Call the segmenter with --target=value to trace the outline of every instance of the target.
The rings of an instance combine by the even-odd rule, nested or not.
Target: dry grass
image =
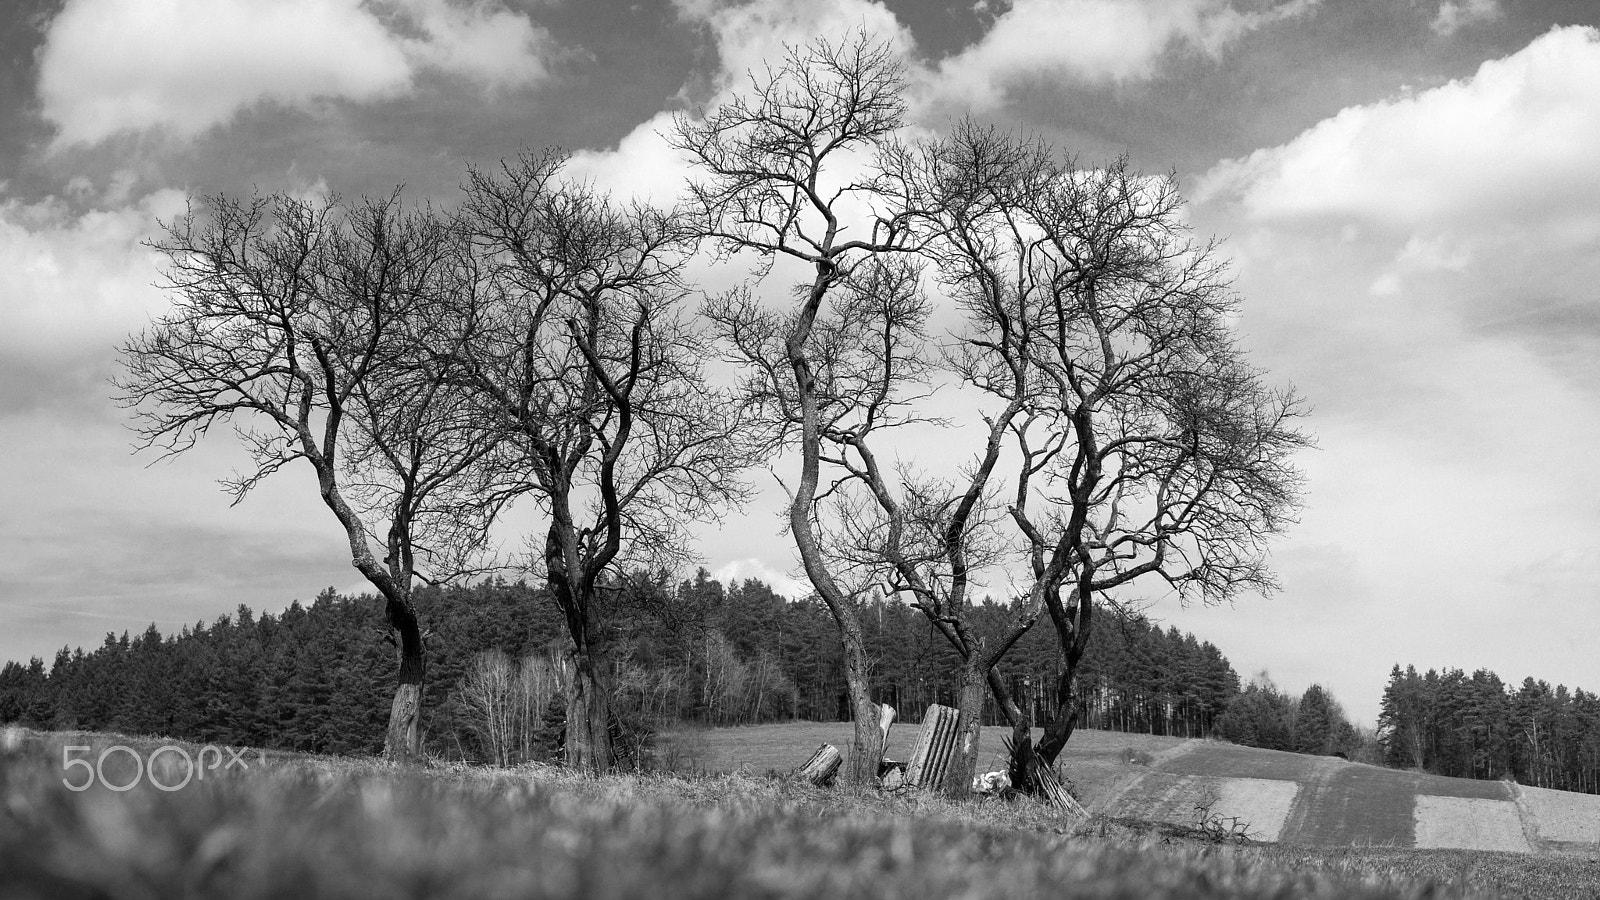
[[[1201,775],[1219,778],[1259,778],[1299,782],[1311,780],[1317,772],[1330,764],[1341,764],[1337,759],[1240,746],[1218,741],[1195,741],[1190,750],[1163,767],[1166,771],[1187,775]]]
[[[1522,786],[1517,787],[1519,804],[1529,817],[1539,839],[1551,842],[1600,844],[1600,796]]]
[[[1282,831],[1299,788],[1294,782],[1255,778],[1230,778],[1221,780],[1218,802],[1211,808],[1214,815],[1236,819],[1249,825],[1248,834],[1252,840],[1272,842],[1280,839]]]
[[[127,745],[147,752],[159,744],[118,737],[26,734],[0,747],[0,896],[25,898],[342,897],[721,898],[1019,898],[1072,896],[1095,898],[1445,898],[1496,895],[1508,886],[1534,899],[1594,895],[1600,884],[1594,865],[1575,859],[1534,871],[1508,855],[1481,854],[1511,861],[1473,868],[1439,855],[1367,856],[1286,848],[1219,849],[1096,824],[1086,831],[1039,806],[994,801],[965,803],[846,790],[823,791],[783,781],[739,775],[704,778],[623,776],[591,780],[544,768],[511,770],[447,767],[401,771],[371,760],[284,756],[168,793],[144,785],[120,794],[97,788],[75,794],[62,786],[62,744]]]
[[[1531,852],[1516,805],[1510,801],[1419,795],[1416,798],[1415,817],[1416,846],[1420,848],[1443,848],[1519,852]]]
[[[803,764],[821,743],[829,743],[848,753],[853,731],[851,724],[798,722],[733,728],[689,730],[672,733],[663,739],[663,752],[671,769],[688,774],[741,773],[751,774],[788,773]],[[1151,761],[1156,763],[1193,742],[1186,739],[1078,729],[1061,757],[1061,766],[1083,803],[1091,807],[1114,793],[1127,778],[1146,772]],[[982,730],[978,772],[1006,769],[1004,741],[1011,733],[1007,727],[987,727]],[[893,759],[908,761],[920,725],[901,723],[892,728],[887,755]],[[1143,764],[1128,761],[1130,752],[1149,761]]]

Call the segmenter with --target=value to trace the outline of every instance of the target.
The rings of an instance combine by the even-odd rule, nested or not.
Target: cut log
[[[942,783],[953,757],[957,736],[956,728],[958,713],[956,709],[935,704],[928,707],[906,774],[906,783],[916,787],[937,789]]]
[[[793,773],[792,777],[802,779],[816,786],[826,786],[834,780],[842,766],[843,756],[834,745],[823,743],[808,761]]]

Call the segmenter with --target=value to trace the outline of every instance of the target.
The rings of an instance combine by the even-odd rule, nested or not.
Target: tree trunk
[[[386,736],[385,756],[392,761],[406,763],[415,762],[421,758],[421,736],[420,727],[422,692],[425,669],[424,649],[420,628],[414,608],[407,601],[390,599],[386,604],[386,613],[390,624],[399,635],[399,653],[400,661],[398,683],[392,704]]]
[[[1076,693],[1076,661],[1068,663],[1057,682],[1056,715],[1045,726],[1042,738],[1034,751],[1043,765],[1053,767],[1059,755],[1064,749],[1076,726],[1078,719],[1078,707]]]
[[[1076,675],[1090,637],[1093,612],[1093,592],[1089,589],[1092,572],[1084,568],[1078,574],[1077,585],[1072,592],[1071,609],[1063,603],[1053,587],[1047,587],[1047,605],[1056,629],[1064,667],[1056,686],[1056,713],[1045,727],[1043,737],[1034,750],[1041,764],[1053,768],[1059,755],[1064,749],[1078,722],[1078,711]]]
[[[957,734],[954,752],[941,787],[941,793],[950,798],[959,799],[969,795],[976,773],[984,704],[988,691],[988,686],[978,652],[970,654],[964,666],[958,703]]]
[[[846,626],[841,628],[843,642],[847,691],[854,725],[848,779],[851,783],[865,785],[875,784],[885,748],[884,733],[879,725],[880,707],[871,699],[869,683],[869,663],[858,624],[850,622],[858,626],[853,628]]]
[[[573,651],[573,674],[568,686],[566,729],[566,763],[573,770],[599,775],[610,771],[613,756],[609,728],[609,697],[589,652],[583,648]]]

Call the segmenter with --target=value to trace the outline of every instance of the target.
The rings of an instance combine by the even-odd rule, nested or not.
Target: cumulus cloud
[[[682,194],[685,181],[691,171],[687,158],[670,147],[664,137],[672,128],[672,113],[661,112],[637,126],[613,148],[577,151],[571,157],[568,170],[572,175],[590,182],[620,198],[636,198],[665,206],[670,205]]]
[[[1434,32],[1444,37],[1448,37],[1460,29],[1469,25],[1497,19],[1505,15],[1497,0],[1465,0],[1459,3],[1452,0],[1445,0],[1439,7],[1435,17],[1430,26]]]
[[[712,570],[711,576],[728,588],[741,584],[746,579],[760,580],[778,594],[790,600],[800,600],[812,594],[813,589],[809,582],[788,573],[773,568],[760,559],[752,557],[731,561]]]
[[[787,47],[801,47],[818,37],[839,42],[862,30],[908,55],[914,44],[911,35],[890,10],[874,0],[816,0],[796,3],[783,0],[732,2],[725,0],[673,0],[681,17],[707,29],[718,53],[718,65],[697,97],[682,97],[692,107],[713,107],[747,85],[750,75],[760,76],[767,64],[782,59]],[[691,170],[687,158],[670,147],[664,136],[671,132],[673,115],[663,111],[637,126],[614,147],[579,151],[572,156],[570,171],[622,197],[637,197],[668,204],[680,196]]]
[[[1016,0],[979,42],[941,63],[933,77],[933,94],[983,109],[1001,104],[1007,87],[1028,81],[1065,79],[1094,84],[1145,80],[1156,74],[1161,57],[1176,47],[1217,57],[1229,43],[1267,24],[1307,13],[1319,0],[1293,0],[1264,11],[1240,11],[1227,0]]]
[[[1368,274],[1368,290],[1381,297],[1421,296],[1453,309],[1474,327],[1501,332],[1527,344],[1576,377],[1591,377],[1594,364],[1584,362],[1600,344],[1600,318],[1581,312],[1593,308],[1591,284],[1600,276],[1600,175],[1593,162],[1600,154],[1600,29],[1556,28],[1509,57],[1484,63],[1472,77],[1409,96],[1343,110],[1285,144],[1221,163],[1200,179],[1195,197],[1231,207],[1248,222],[1263,228],[1337,229],[1357,237],[1380,261]]]
[[[1600,274],[1600,182],[1600,30],[1568,27],[1548,32],[1517,53],[1483,64],[1473,76],[1426,91],[1344,110],[1282,145],[1220,164],[1200,179],[1195,215],[1204,229],[1228,232],[1246,302],[1244,324],[1263,365],[1311,397],[1321,452],[1312,456],[1311,507],[1294,537],[1344,547],[1362,561],[1372,587],[1360,601],[1386,638],[1359,652],[1358,667],[1369,671],[1412,653],[1471,647],[1516,585],[1517,604],[1539,600],[1524,576],[1529,565],[1568,569],[1548,589],[1549,602],[1570,605],[1583,596],[1579,579],[1594,567],[1584,553],[1600,539],[1592,498],[1598,480],[1584,458],[1600,435],[1600,308],[1592,289]],[[1503,672],[1558,665],[1544,637],[1497,646],[1492,656],[1431,656],[1426,665],[1488,666]],[[1284,557],[1285,600],[1347,611],[1352,598],[1332,595],[1292,557]]]
[[[546,31],[494,0],[278,0],[269,4],[247,0],[69,0],[51,24],[40,54],[39,95],[45,117],[58,126],[57,145],[97,142],[118,133],[160,128],[180,137],[191,137],[230,120],[239,111],[264,102],[303,108],[324,100],[370,101],[407,93],[421,70],[438,71],[493,86],[531,84],[545,77]]]
[[[1533,216],[1577,226],[1600,209],[1600,172],[1593,164],[1600,152],[1600,30],[1587,27],[1556,28],[1507,58],[1485,62],[1472,77],[1410,96],[1346,109],[1306,131],[1288,143],[1220,164],[1200,180],[1196,197],[1232,196],[1257,221],[1334,217],[1408,228],[1442,226],[1468,219],[1488,222]]]
[[[152,285],[157,273],[154,255],[140,243],[155,230],[157,219],[169,220],[183,210],[185,201],[180,191],[161,191],[124,204],[105,204],[106,199],[118,200],[129,191],[125,179],[114,179],[97,203],[88,205],[59,198],[30,203],[0,199],[0,297],[5,297],[8,327],[0,331],[0,413],[64,399],[61,395],[91,390],[97,400],[104,397],[103,370],[107,351],[144,322],[165,301]],[[94,192],[94,186],[79,182],[71,189],[81,200]]]
[[[729,2],[725,0],[675,0],[681,15],[708,28],[714,37],[721,68],[713,83],[720,92],[739,85],[748,72],[759,72],[767,61],[781,59],[786,46],[802,45],[818,36],[836,40],[862,29],[906,53],[914,44],[910,33],[887,7],[874,0],[812,0],[803,3],[790,0],[754,0],[750,2]]]

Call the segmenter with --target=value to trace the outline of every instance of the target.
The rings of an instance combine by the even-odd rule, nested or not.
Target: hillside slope
[[[1246,822],[1252,840],[1314,846],[1377,847],[1554,853],[1600,857],[1600,796],[1527,788],[1507,782],[1449,778],[1349,762],[1339,759],[1243,747],[1220,742],[1079,729],[1062,755],[1061,766],[1089,810],[1109,817],[1194,825],[1197,802],[1211,799],[1210,815]],[[709,772],[793,770],[823,742],[846,748],[850,739],[849,723],[797,723],[685,732],[672,738],[688,768]],[[984,728],[979,771],[1004,768],[1003,728]],[[892,731],[888,756],[904,760],[915,740],[917,725],[902,725]]]
[[[1253,839],[1299,844],[1595,854],[1600,851],[1600,796],[1525,788],[1509,782],[1449,778],[1306,755],[1241,747],[1212,741],[1186,741],[1095,803],[1094,810],[1120,816],[1191,824],[1196,816],[1195,801],[1208,795],[1217,797],[1210,813],[1249,823]]]
[[[193,767],[206,764],[204,749],[157,738],[0,729],[0,898],[67,900],[214,896],[246,900],[394,897],[501,900],[718,900],[727,896],[785,900],[1023,900],[1066,896],[1107,900],[1422,900],[1556,900],[1600,896],[1600,868],[1587,861],[1445,850],[1403,851],[1282,845],[1228,846],[1074,823],[1041,804],[955,803],[932,797],[813,787],[790,780],[754,777],[585,776],[537,765],[508,769],[454,765],[395,767],[376,759],[245,752],[246,766],[216,761],[202,780]]]

